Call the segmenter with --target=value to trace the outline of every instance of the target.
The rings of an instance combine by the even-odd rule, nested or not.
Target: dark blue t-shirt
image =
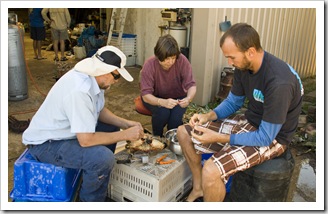
[[[262,64],[258,72],[255,75],[248,71],[235,70],[233,84],[231,91],[234,94],[238,96],[245,96],[249,99],[248,109],[245,113],[247,120],[253,125],[258,128],[262,120],[275,124],[283,124],[281,129],[276,138],[277,141],[281,144],[289,144],[298,125],[298,118],[301,111],[303,90],[302,84],[298,75],[294,70],[290,68],[288,64],[276,57],[266,52],[265,53]]]
[[[44,27],[44,20],[41,14],[41,12],[43,8],[33,8],[32,11],[29,16],[30,24],[31,27]]]

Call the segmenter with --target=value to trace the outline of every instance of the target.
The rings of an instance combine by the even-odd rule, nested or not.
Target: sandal
[[[55,56],[54,61],[58,62],[60,60],[58,59],[60,58],[56,57]]]
[[[61,61],[66,61],[69,60],[65,57],[61,57]]]

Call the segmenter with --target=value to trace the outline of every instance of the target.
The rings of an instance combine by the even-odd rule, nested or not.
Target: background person
[[[59,61],[58,54],[59,49],[58,47],[59,42],[60,44],[60,52],[61,56],[60,61],[64,61],[68,60],[65,56],[65,40],[69,39],[67,30],[70,26],[71,18],[69,11],[67,8],[44,8],[42,11],[42,15],[45,21],[49,22],[50,23],[52,39],[53,41],[53,46],[55,54],[54,62],[55,61]],[[48,14],[48,12],[50,17],[49,19]]]
[[[39,161],[69,168],[78,169],[82,169],[83,180],[79,195],[81,201],[105,201],[108,187],[110,173],[114,165],[114,154],[117,142],[125,140],[134,141],[140,139],[144,134],[143,129],[140,123],[122,118],[115,115],[105,107],[105,100],[104,93],[113,84],[115,84],[122,75],[127,81],[133,81],[132,77],[124,67],[126,63],[126,57],[118,48],[111,46],[106,46],[99,49],[96,54],[77,63],[74,68],[61,77],[51,89],[48,94],[44,102],[33,117],[29,126],[22,135],[23,144],[27,145],[32,156]]]
[[[41,13],[42,9],[43,8],[33,8],[30,12],[29,16],[30,26],[30,36],[33,41],[34,59],[42,60],[43,59],[47,59],[44,57],[42,57],[41,48],[41,42],[45,40],[46,35],[44,23],[44,20]]]
[[[253,27],[245,23],[237,23],[224,33],[220,40],[220,47],[229,64],[235,67],[233,85],[227,98],[213,110],[206,114],[196,114],[191,117],[189,125],[179,127],[177,136],[193,176],[193,188],[186,201],[194,201],[203,196],[205,201],[223,201],[226,193],[225,184],[230,176],[237,172],[242,171],[268,160],[281,155],[286,151],[298,126],[298,118],[301,112],[303,89],[299,76],[291,66],[262,49],[259,36]],[[223,144],[211,158],[206,161],[202,169],[201,164],[201,156],[194,145],[197,141],[206,146],[217,142]],[[232,115],[244,105],[245,97],[249,100],[247,110],[244,115]],[[227,116],[230,120],[224,120]]]
[[[140,83],[142,100],[144,105],[152,112],[152,125],[153,135],[158,136],[163,136],[163,130],[166,125],[168,130],[176,128],[183,123],[182,119],[187,107],[191,102],[195,95],[196,91],[196,83],[193,76],[191,65],[187,58],[182,54],[180,53],[178,45],[175,39],[171,35],[167,34],[159,38],[154,49],[155,56],[150,57],[144,64],[141,73],[141,79]]]

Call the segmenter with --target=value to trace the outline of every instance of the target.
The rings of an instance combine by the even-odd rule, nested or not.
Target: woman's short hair
[[[254,47],[257,51],[262,49],[260,41],[260,38],[258,33],[252,26],[245,23],[237,23],[230,27],[224,34],[221,38],[220,41],[220,46],[221,48],[224,43],[226,38],[231,37],[234,42],[236,46],[239,50],[243,52],[247,51],[250,47]]]
[[[178,59],[180,52],[178,44],[174,37],[169,34],[166,34],[166,35],[159,37],[159,38],[154,48],[154,52],[155,56],[159,59],[159,61],[163,62],[166,58],[174,56]]]

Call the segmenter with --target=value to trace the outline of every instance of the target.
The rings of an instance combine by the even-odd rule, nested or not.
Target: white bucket
[[[76,59],[82,59],[86,57],[86,53],[85,46],[80,47],[78,46],[74,46],[73,48],[74,54]]]

